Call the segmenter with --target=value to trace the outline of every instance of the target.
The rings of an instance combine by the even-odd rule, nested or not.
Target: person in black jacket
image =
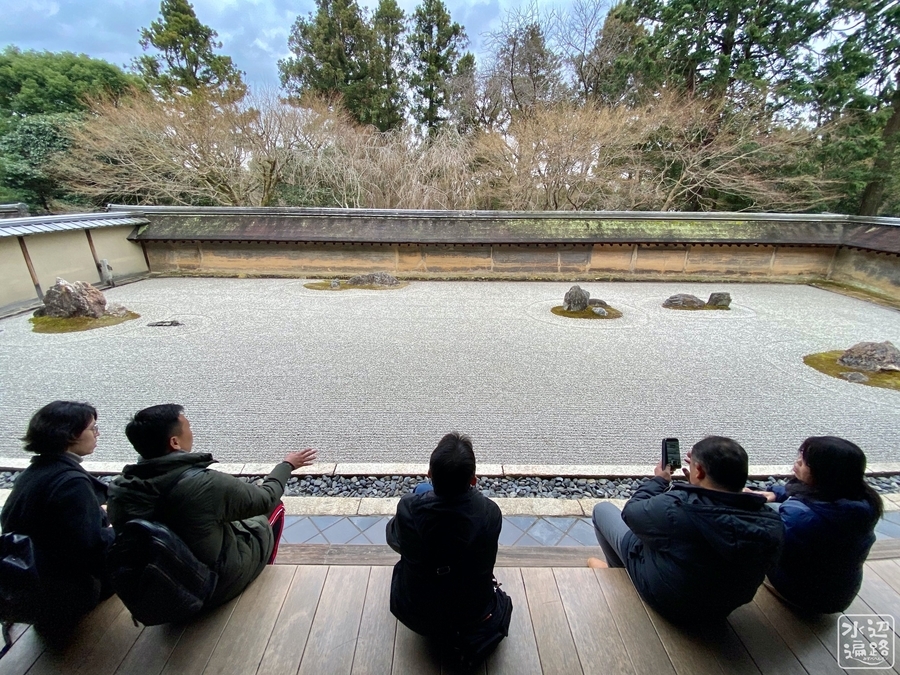
[[[51,637],[63,637],[77,622],[80,617],[113,593],[105,569],[106,555],[115,537],[102,506],[106,501],[106,486],[81,468],[82,459],[94,452],[99,434],[96,409],[90,404],[66,401],[55,401],[38,410],[31,419],[24,439],[25,450],[36,453],[29,467],[18,476],[0,515],[3,531],[28,535],[32,540],[42,588],[42,600],[36,629]]]
[[[433,483],[433,491],[428,484],[417,486],[416,493],[403,496],[386,528],[387,543],[402,556],[393,571],[390,600],[390,611],[410,629],[424,636],[457,640],[456,648],[473,655],[474,660],[482,660],[507,633],[512,609],[511,601],[498,587],[493,575],[502,523],[500,508],[474,488],[476,463],[471,441],[467,436],[452,432],[444,436],[431,455],[428,475]]]
[[[748,475],[748,460],[745,450],[732,439],[710,436],[695,444],[688,456],[690,484],[672,483],[669,467],[655,467],[655,477],[640,487],[621,512],[611,503],[600,503],[594,509],[593,520],[598,540],[611,567],[625,567],[639,593],[647,603],[671,621],[680,623],[721,620],[739,606],[750,601],[778,557],[784,537],[784,529],[778,514],[766,506],[765,497],[742,492]],[[593,558],[588,565],[601,567],[603,562]]]

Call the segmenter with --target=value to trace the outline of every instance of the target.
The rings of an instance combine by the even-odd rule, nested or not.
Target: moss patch
[[[844,353],[844,349],[812,354],[803,357],[803,361],[807,365],[824,374],[844,380],[839,373],[850,372],[861,372],[869,378],[866,382],[854,383],[874,387],[891,389],[900,391],[900,371],[885,371],[873,372],[838,364],[837,359]]]
[[[29,320],[33,326],[33,333],[62,333],[86,331],[120,324],[141,317],[137,313],[129,311],[124,316],[115,316],[105,315],[99,318],[83,317],[62,318],[56,317],[33,317]]]
[[[603,307],[607,313],[606,317],[594,313],[591,306],[582,311],[576,312],[565,310],[563,306],[556,306],[551,309],[552,313],[558,316],[579,319],[593,319],[604,320],[617,319],[622,317],[622,312],[612,307]]]
[[[396,285],[392,286],[366,285],[359,285],[349,286],[345,281],[341,281],[339,287],[335,288],[331,288],[331,280],[324,281],[312,282],[304,284],[304,287],[314,290],[334,291],[355,290],[394,290],[407,286],[409,282],[400,282]]]

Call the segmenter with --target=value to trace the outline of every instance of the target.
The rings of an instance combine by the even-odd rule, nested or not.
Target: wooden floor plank
[[[367,566],[393,566],[399,559],[399,554],[385,545],[352,545],[308,544],[297,545],[281,544],[276,564],[294,565]],[[532,547],[500,546],[495,567],[583,567],[588,557],[603,557],[600,547]]]
[[[116,675],[159,675],[162,671],[186,628],[185,624],[165,624],[145,627],[116,671]]]
[[[878,614],[889,614],[895,617],[900,617],[900,596],[880,575],[875,566],[882,563],[876,562],[865,564],[863,583],[858,595],[862,600]]]
[[[705,638],[700,630],[690,630],[684,627],[676,627],[660,615],[647,604],[643,603],[653,625],[664,647],[675,670],[678,675],[723,675],[728,672],[722,669],[714,652],[710,649]]]
[[[85,657],[81,666],[77,671],[77,675],[113,675],[123,661],[143,630],[143,626],[136,626],[130,612],[125,608],[117,617],[96,643],[94,647]]]
[[[894,560],[876,560],[870,561],[865,566],[872,570],[893,589],[895,593],[900,593],[900,563]]]
[[[735,609],[728,617],[728,621],[750,654],[756,665],[763,674],[807,675],[807,672],[763,612],[755,603],[751,602]]]
[[[199,616],[186,625],[185,629],[168,659],[163,670],[163,675],[195,675],[202,672],[209,660],[233,611],[238,602],[238,597],[223,605]]]
[[[542,669],[545,675],[566,675],[583,672],[552,569],[548,568],[525,568],[521,571]]]
[[[390,612],[390,591],[393,568],[380,566],[370,569],[365,601],[354,658],[351,671],[352,675],[382,675],[391,672],[397,621]]]
[[[521,571],[517,568],[495,569],[495,575],[504,591],[509,595],[513,603],[513,610],[508,637],[502,641],[495,652],[489,658],[486,665],[489,675],[541,675],[541,667]]]
[[[635,670],[593,569],[583,568],[559,568],[554,570],[554,574],[578,655],[584,673],[608,673],[612,675],[635,675]]]
[[[58,673],[69,675],[82,666],[87,656],[92,652],[109,628],[123,612],[127,612],[116,595],[103,602],[82,620],[74,632],[68,647],[60,651],[49,648],[43,652],[28,672],[31,675],[54,675]]]
[[[295,572],[294,567],[266,566],[258,578],[243,591],[208,662],[204,672],[210,675],[247,675],[257,671]]]
[[[712,650],[721,669],[730,675],[760,675],[760,669],[754,661],[733,628],[728,621],[698,626],[698,631],[704,642]]]
[[[391,675],[440,675],[440,654],[439,649],[435,643],[413,632],[401,623],[397,621],[394,646],[394,652]]]
[[[893,559],[900,558],[900,539],[887,538],[876,540],[869,552],[868,560],[872,560]]]
[[[29,670],[45,651],[45,643],[33,628],[29,626],[27,630],[21,634],[9,651],[0,659],[0,675],[23,675]]]
[[[754,602],[760,609],[806,670],[817,675],[839,675],[844,672],[837,664],[834,654],[827,649],[813,630],[796,615],[789,607],[779,600],[766,587],[761,587],[757,592]]]
[[[318,566],[303,566],[294,568],[295,572],[260,664],[259,672],[268,675],[295,675],[299,667],[307,642],[326,577],[329,568]]]
[[[620,636],[628,652],[637,673],[652,673],[660,675],[674,675],[674,668],[642,602],[625,570],[620,568],[595,570],[594,573],[606,600]]]
[[[297,675],[340,675],[351,671],[365,599],[370,567],[329,567],[325,582]]]

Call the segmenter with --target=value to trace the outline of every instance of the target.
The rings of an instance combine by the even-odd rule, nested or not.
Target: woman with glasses
[[[106,502],[106,486],[81,467],[82,459],[94,452],[99,434],[96,409],[87,403],[55,401],[36,411],[23,438],[26,451],[35,453],[28,468],[19,475],[0,515],[3,532],[27,535],[32,540],[40,579],[42,601],[38,611],[37,629],[49,637],[63,637],[77,622],[79,618],[112,593],[105,571],[105,557],[115,537],[102,505]]]

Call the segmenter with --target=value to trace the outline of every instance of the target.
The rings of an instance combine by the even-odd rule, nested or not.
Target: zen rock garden
[[[58,277],[56,282],[45,294],[43,299],[44,305],[36,310],[31,320],[34,332],[54,333],[80,331],[114,325],[138,318],[139,315],[118,304],[108,304],[104,294],[90,283],[81,281],[69,282]]]
[[[729,310],[732,299],[729,293],[725,292],[715,292],[711,294],[706,302],[696,296],[688,294],[677,294],[670,297],[662,304],[664,308],[679,310]]]
[[[553,314],[570,318],[587,319],[616,319],[622,316],[622,312],[611,306],[603,300],[590,297],[590,292],[576,285],[571,287],[564,297],[563,305],[554,307],[550,310]]]
[[[402,282],[392,275],[386,272],[376,272],[355,276],[345,281],[335,278],[328,281],[321,281],[304,284],[305,287],[315,290],[325,290],[334,291],[354,289],[380,290],[401,288],[407,286],[408,282]]]
[[[870,386],[900,390],[900,350],[888,341],[883,342],[861,342],[845,350],[837,350],[804,356],[804,363],[824,374],[843,379],[853,383],[864,384]]]

